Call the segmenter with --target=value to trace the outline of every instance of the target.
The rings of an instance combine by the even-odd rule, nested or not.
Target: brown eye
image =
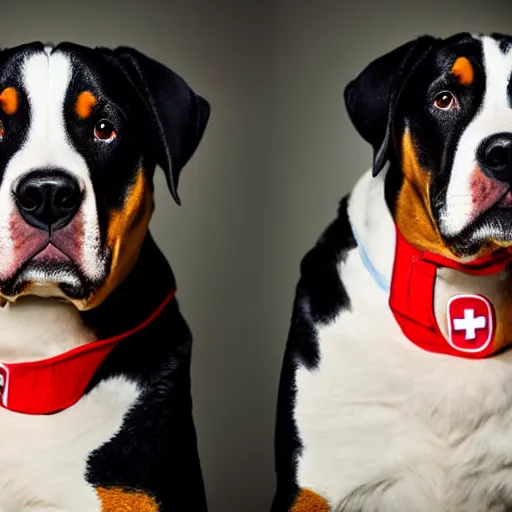
[[[110,121],[106,120],[100,120],[95,126],[94,131],[94,135],[96,139],[106,142],[112,141],[117,135],[113,125]]]
[[[5,130],[4,125],[0,120],[0,140],[3,139],[3,138],[5,134]]]
[[[452,108],[455,104],[455,99],[453,95],[449,92],[443,91],[436,96],[434,101],[435,105],[438,109],[444,110],[448,110]]]

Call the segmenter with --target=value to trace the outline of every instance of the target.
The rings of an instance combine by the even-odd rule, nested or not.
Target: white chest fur
[[[0,512],[58,511],[79,512],[99,512],[100,504],[95,491],[85,480],[86,462],[89,454],[111,438],[120,428],[126,411],[135,403],[139,394],[136,385],[123,378],[116,378],[102,382],[85,397],[68,409],[54,415],[42,416],[17,414],[0,408]],[[81,324],[79,315],[73,307],[47,299],[27,299],[13,306],[8,305],[0,311],[0,359],[10,362],[48,357],[95,339],[94,334]]]
[[[4,308],[0,308],[0,360],[10,362],[27,361],[49,357],[62,353],[75,347],[96,339],[95,333],[83,325],[80,315],[75,307],[56,299],[33,297],[25,297],[12,304],[8,303]]]
[[[13,413],[4,409],[0,410],[0,512],[58,511],[79,512],[100,512],[100,505],[95,490],[85,482],[86,461],[89,454],[113,436],[121,426],[124,415],[137,399],[138,391],[134,384],[122,378],[116,378],[101,383],[85,397],[72,407],[55,415],[45,416],[30,416]]]
[[[343,281],[351,301],[351,308],[326,325],[316,326],[321,361],[314,372],[300,367],[296,375],[297,389],[295,415],[303,446],[298,462],[298,482],[300,486],[317,491],[341,511],[386,512],[477,512],[497,510],[506,495],[512,501],[512,351],[488,360],[469,360],[428,353],[417,348],[404,338],[387,307],[387,295],[378,287],[362,264],[359,252],[353,249],[341,267]],[[370,217],[365,217],[368,180],[366,176],[356,188],[350,207],[353,222],[359,223],[362,232],[372,226],[372,219],[383,218],[383,212],[372,202]],[[378,246],[367,248],[382,274],[389,276],[393,252],[381,239]],[[377,231],[381,237],[384,225]]]

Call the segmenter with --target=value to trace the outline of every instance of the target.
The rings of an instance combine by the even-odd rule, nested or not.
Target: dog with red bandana
[[[197,148],[209,119],[210,105],[173,71],[132,48],[88,48],[67,42],[56,46],[33,43],[0,51],[0,304],[0,510],[7,512],[108,512],[131,510],[144,512],[206,511],[206,505],[192,413],[189,376],[191,335],[178,307],[174,274],[148,231],[153,205],[153,177],[157,163],[164,170],[172,196],[179,202],[177,187],[180,173]]]
[[[512,341],[512,87],[512,37],[496,34],[487,36],[462,33],[446,39],[424,36],[401,46],[370,63],[345,89],[346,108],[357,131],[374,149],[373,165],[341,203],[337,217],[303,260],[281,378],[276,431],[276,464],[278,483],[272,511],[405,512],[494,512],[512,510],[512,351],[508,350]]]

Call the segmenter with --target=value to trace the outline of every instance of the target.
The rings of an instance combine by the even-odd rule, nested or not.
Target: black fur
[[[403,91],[414,72],[420,65],[425,57],[434,47],[436,39],[430,36],[424,36],[401,46],[380,58],[375,60],[362,71],[360,75],[346,86],[344,94],[347,111],[351,120],[361,136],[374,147],[374,154],[373,175],[377,175],[383,168],[389,157],[392,127],[394,121],[396,107]]]
[[[271,512],[283,512],[289,510],[299,490],[296,481],[296,459],[301,449],[300,437],[293,419],[293,413],[295,397],[295,371],[299,364],[313,371],[318,363],[319,354],[315,334],[315,324],[334,318],[341,310],[350,308],[350,302],[339,275],[338,266],[349,250],[356,246],[347,216],[347,206],[348,198],[344,198],[341,202],[336,220],[330,225],[316,244],[301,261],[301,275],[296,291],[289,334],[283,361],[279,390],[275,438],[277,488]]]
[[[13,49],[7,49],[0,52],[0,91],[8,87],[16,87],[20,98],[18,109],[15,116],[7,116],[0,108],[0,121],[4,129],[5,134],[0,145],[0,183],[2,182],[6,166],[9,160],[20,148],[23,143],[26,139],[28,131],[30,111],[28,100],[25,92],[20,83],[21,69],[23,60],[27,53],[34,50],[34,44],[29,44]],[[42,45],[37,45],[41,52],[43,48]]]
[[[89,456],[87,477],[91,484],[98,487],[120,486],[149,493],[160,503],[160,512],[175,512],[183,510],[206,511],[206,503],[193,423],[189,373],[191,353],[191,333],[180,312],[177,300],[173,299],[157,319],[142,331],[121,343],[102,364],[90,385],[89,390],[108,377],[122,375],[134,380],[144,390],[138,402],[125,418],[121,432]],[[148,233],[136,267],[125,282],[100,306],[83,314],[84,322],[97,329],[101,338],[109,337],[138,325],[154,311],[176,284],[170,267]]]
[[[500,49],[503,53],[508,53],[508,52],[512,47],[512,41],[509,36],[499,33],[495,33],[491,34],[491,38],[492,37],[499,41],[499,45]]]
[[[146,99],[158,137],[159,143],[157,147],[157,162],[165,172],[169,187],[176,202],[180,205],[180,199],[177,190],[180,172],[195,151],[201,139],[210,115],[210,107],[206,101],[191,90],[181,77],[163,65],[132,48],[124,47],[118,47],[114,53],[133,82],[140,94]]]

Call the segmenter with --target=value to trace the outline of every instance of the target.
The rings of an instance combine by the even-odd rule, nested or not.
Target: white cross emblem
[[[472,340],[476,338],[476,329],[482,329],[486,327],[486,316],[479,316],[475,318],[475,309],[464,309],[464,318],[453,319],[453,328],[458,331],[465,330],[465,340]]]

